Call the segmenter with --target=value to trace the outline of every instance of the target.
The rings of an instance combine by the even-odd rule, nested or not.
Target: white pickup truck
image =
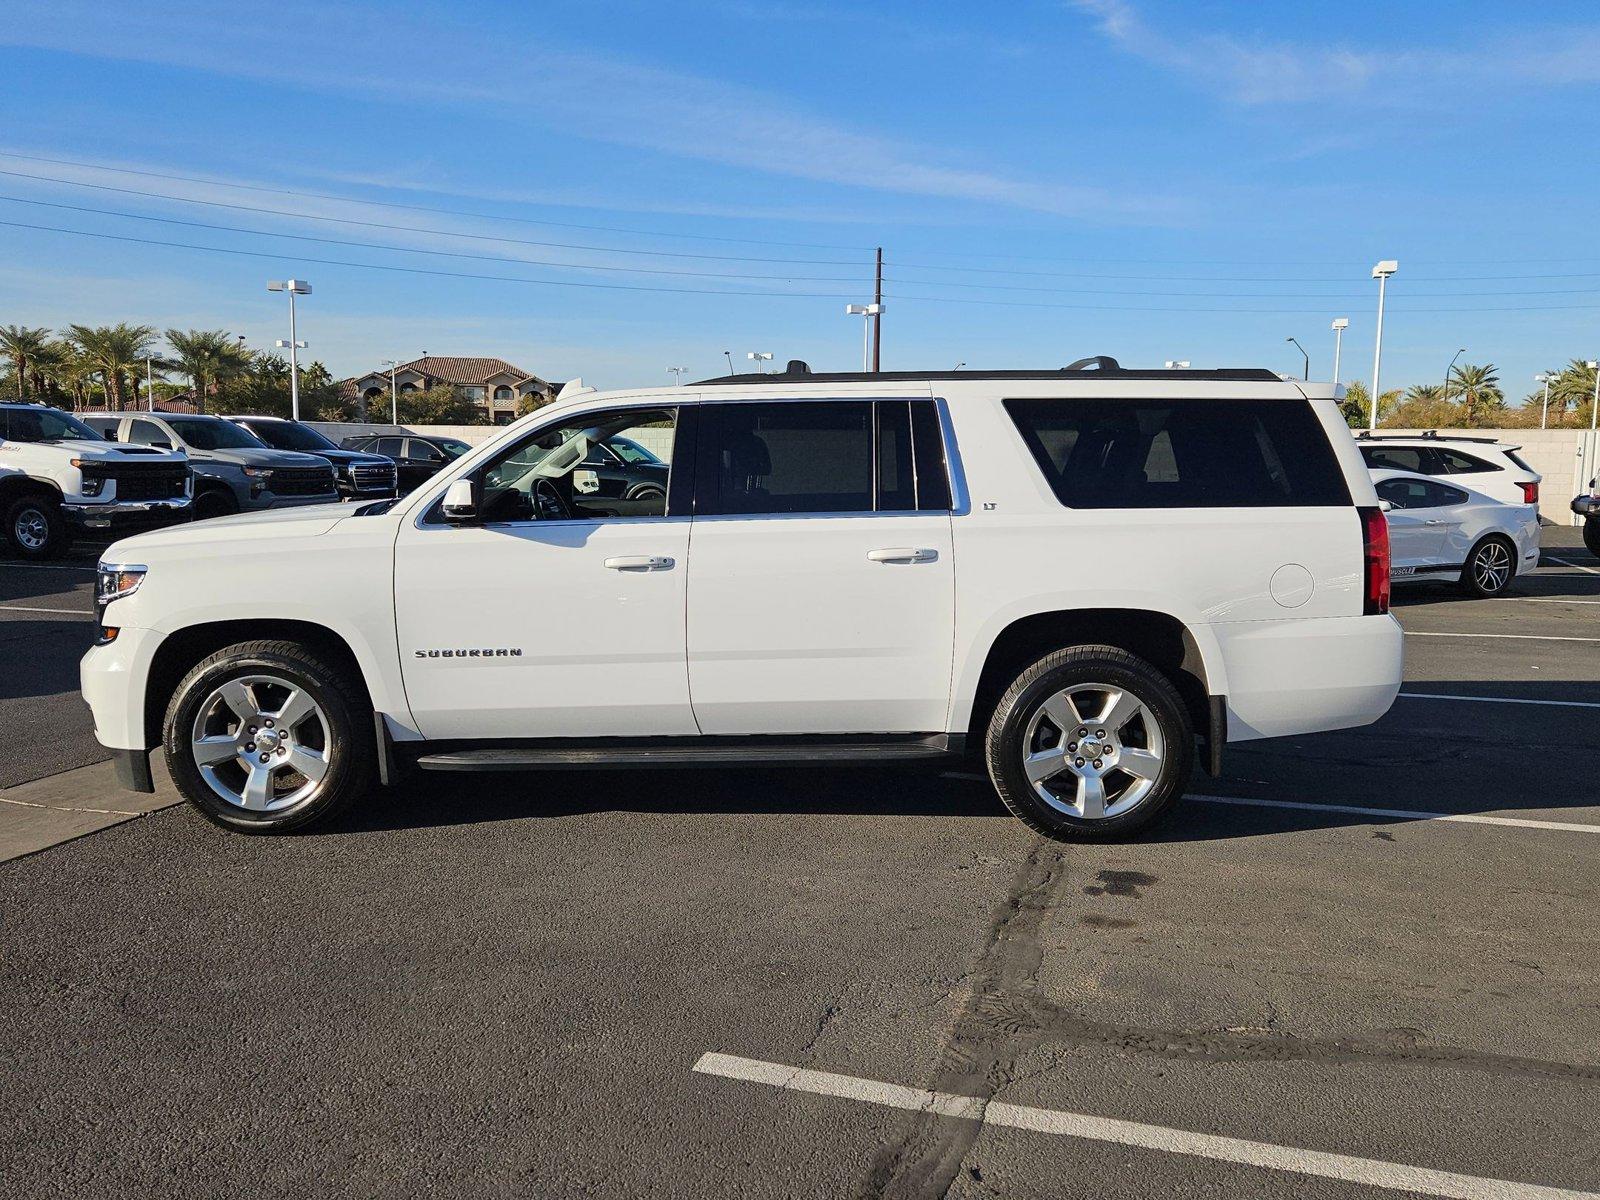
[[[221,518],[116,543],[99,565],[99,642],[82,661],[82,689],[126,786],[150,788],[149,750],[161,744],[176,786],[207,818],[236,831],[284,830],[320,821],[400,772],[903,760],[973,752],[1015,816],[1052,837],[1124,837],[1163,814],[1186,790],[1197,758],[1216,773],[1225,743],[1363,725],[1386,712],[1401,683],[1402,633],[1389,613],[1387,525],[1363,462],[1332,397],[1264,371],[1129,370],[1097,358],[1061,370],[814,375],[799,361],[779,375],[731,376],[684,387],[599,394],[570,385],[556,404],[520,420],[400,500]],[[626,501],[596,486],[589,450],[624,434],[670,464],[665,493]]]
[[[24,558],[43,559],[65,552],[75,535],[157,527],[189,520],[192,491],[188,461],[182,453],[112,443],[71,414],[34,403],[0,403],[0,530],[13,551]]]

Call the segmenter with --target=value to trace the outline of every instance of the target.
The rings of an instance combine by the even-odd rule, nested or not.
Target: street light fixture
[[[955,364],[953,371],[959,371],[967,366],[967,364],[964,360]]]
[[[668,373],[674,374],[677,386],[683,386],[683,375],[687,372],[688,368],[683,366],[675,366],[666,369]]]
[[[1309,381],[1309,355],[1295,337],[1290,336],[1286,338],[1286,342],[1293,343],[1302,354],[1304,362],[1303,380]]]
[[[731,352],[725,349],[724,355],[727,360],[729,370],[728,373],[730,377],[734,375],[734,369],[731,357]]]
[[[1543,398],[1541,416],[1541,429],[1545,429],[1547,424],[1550,382],[1554,376],[1548,372],[1537,373],[1533,378],[1537,382],[1543,384]]]
[[[755,362],[757,373],[763,374],[766,373],[763,364],[768,361],[772,361],[773,355],[771,352],[747,352],[747,359]]]
[[[1191,365],[1189,360],[1166,360],[1164,365],[1166,369],[1188,369]]]
[[[1331,327],[1335,334],[1336,343],[1334,361],[1333,382],[1336,387],[1339,381],[1343,331],[1349,327],[1349,319],[1341,317],[1333,320]]]
[[[863,374],[871,371],[871,337],[874,319],[883,311],[884,306],[880,303],[865,304],[848,304],[845,311],[847,315],[863,317],[864,340],[863,345]]]
[[[297,340],[295,304],[295,296],[312,293],[312,286],[304,280],[290,279],[285,281],[268,281],[268,291],[286,292],[289,298],[290,336],[287,347],[290,351],[291,381],[291,414],[293,419],[299,420],[297,350],[304,347],[305,343]],[[281,340],[279,346],[285,345]]]
[[[1465,352],[1465,348],[1459,348],[1452,357],[1445,373],[1444,382],[1441,398],[1447,401],[1450,375],[1456,361],[1461,354]]]
[[[1398,260],[1381,260],[1372,268],[1372,277],[1379,281],[1379,291],[1375,339],[1374,362],[1369,429],[1375,430],[1377,426],[1378,407],[1381,394],[1380,385],[1381,357],[1386,280],[1398,271]]]

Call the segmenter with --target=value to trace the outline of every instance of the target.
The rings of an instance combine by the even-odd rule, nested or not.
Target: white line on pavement
[[[1212,804],[1332,812],[1415,821],[1440,821],[1498,826],[1600,834],[1600,825],[1475,814],[1457,814],[1423,810],[1392,809],[1327,803],[1271,800],[1186,793],[1183,799]],[[960,772],[943,772],[943,778],[988,782],[988,777],[980,774]]]
[[[4,565],[9,568],[61,570],[71,570],[96,572],[96,565],[52,564],[26,563],[19,562],[10,562]]]
[[[1600,1200],[1600,1194],[1460,1174],[1409,1165],[1182,1130],[1143,1123],[1040,1108],[916,1088],[707,1051],[693,1066],[694,1072],[779,1088],[859,1101],[899,1109],[979,1121],[984,1124],[1068,1136],[1365,1185],[1459,1200]]]
[[[1499,703],[1524,705],[1589,708],[1600,708],[1600,702],[1565,701],[1483,696],[1468,696],[1444,694],[1399,692],[1399,697],[1407,698],[1462,702]]]
[[[68,806],[48,805],[13,799],[0,795],[0,803],[51,811],[83,812],[102,815],[121,815],[133,817],[145,815],[143,812],[135,810],[121,810],[90,808],[80,808]]]
[[[93,610],[68,610],[20,605],[8,603],[0,603],[0,609],[42,613],[48,613],[65,616],[76,615],[93,615]]]
[[[1509,634],[1497,633],[1437,632],[1423,632],[1406,630],[1405,637],[1429,637],[1452,638],[1521,640],[1537,640],[1571,642],[1600,642],[1600,637]]]
[[[1254,799],[1194,794],[1186,794],[1184,799],[1215,804],[1344,813],[1404,820],[1453,822],[1583,833],[1600,834],[1600,825],[1538,820],[1529,818],[1502,817],[1477,814],[1458,814],[1419,810],[1393,809],[1308,802]]]
[[[1593,605],[1600,604],[1600,600],[1583,599],[1535,597],[1518,597],[1514,596],[1501,598],[1517,602],[1526,602],[1560,604]]]
[[[1566,559],[1557,557],[1553,555],[1544,555],[1553,561],[1568,566],[1573,567],[1587,573],[1600,575],[1600,571],[1582,564]]]

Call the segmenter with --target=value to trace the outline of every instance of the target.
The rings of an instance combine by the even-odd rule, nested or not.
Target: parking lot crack
[[[994,1096],[1013,1079],[1016,1050],[1036,1041],[1037,978],[1043,958],[1042,931],[1066,877],[1066,853],[1060,844],[1042,839],[1033,846],[992,918],[969,978],[968,994],[942,1045],[927,1084],[928,1091],[976,1097],[980,1101],[972,1117],[951,1118],[925,1108],[912,1116],[900,1138],[881,1147],[854,1193],[860,1197],[924,1197],[944,1195],[956,1181],[980,1129],[984,1111]]]

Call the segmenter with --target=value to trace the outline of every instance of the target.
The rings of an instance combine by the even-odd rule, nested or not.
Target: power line
[[[105,165],[74,160],[0,151],[0,157],[152,178],[303,198],[367,204],[399,210],[589,231],[622,233],[631,235],[810,249],[835,250],[870,253],[873,247],[753,239],[714,235],[657,231],[552,221],[542,219],[348,197],[335,194],[273,187]]]
[[[469,260],[581,270],[775,282],[861,282],[859,277],[779,276],[673,270],[669,269],[570,263],[419,248],[323,237],[194,221],[85,206],[0,194],[0,201],[47,207],[61,210],[208,230],[391,252],[439,256]]]
[[[28,223],[0,220],[0,226],[110,241],[274,261],[333,266],[419,276],[640,293],[756,297],[784,299],[851,299],[856,293],[828,293],[665,287],[472,273],[325,258],[292,256],[262,251],[202,245]],[[1173,306],[1122,306],[923,296],[890,293],[885,297],[910,302],[1056,309],[1231,314],[1326,313],[1327,308],[1264,308]],[[1457,313],[1569,311],[1600,309],[1600,304],[1540,306],[1473,306],[1469,308],[1405,308],[1401,311]]]

